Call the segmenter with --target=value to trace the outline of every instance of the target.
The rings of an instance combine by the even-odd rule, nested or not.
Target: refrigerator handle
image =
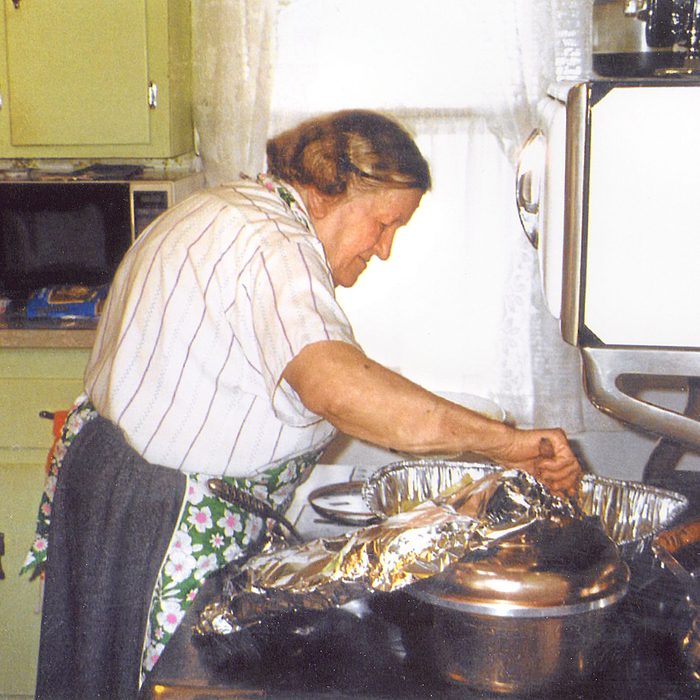
[[[539,219],[545,167],[545,139],[541,130],[535,129],[524,143],[517,162],[515,190],[516,194],[516,204],[521,225],[526,236],[535,249],[539,244]]]

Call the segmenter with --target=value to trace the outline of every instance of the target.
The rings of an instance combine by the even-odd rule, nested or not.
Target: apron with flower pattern
[[[270,524],[264,518],[220,498],[209,489],[208,482],[211,476],[203,473],[188,473],[186,490],[178,521],[168,548],[163,558],[151,599],[144,638],[140,675],[140,684],[152,669],[196,596],[207,575],[221,568],[233,560],[244,558],[264,539]],[[54,446],[45,487],[40,504],[34,541],[20,573],[29,573],[33,578],[40,574],[48,555],[47,547],[54,493],[61,464],[68,448],[84,425],[97,414],[88,400],[81,400],[68,414],[59,438]],[[268,465],[245,477],[222,477],[223,481],[262,500],[282,512],[289,506],[295,490],[316,463],[327,442],[302,454]]]

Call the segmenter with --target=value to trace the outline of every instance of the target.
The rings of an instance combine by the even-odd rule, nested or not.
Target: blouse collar
[[[300,223],[310,232],[313,230],[311,224],[308,214],[298,193],[289,185],[265,173],[260,173],[257,178],[257,182],[269,191],[277,195],[290,211],[296,220]]]

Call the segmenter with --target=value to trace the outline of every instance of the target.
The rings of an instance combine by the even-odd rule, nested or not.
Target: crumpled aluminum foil
[[[440,495],[373,525],[333,538],[318,539],[292,547],[273,547],[249,559],[229,579],[222,599],[207,606],[201,614],[195,633],[201,635],[231,633],[258,622],[267,615],[305,608],[319,610],[342,605],[375,592],[390,592],[435,575],[470,552],[486,549],[499,540],[520,531],[543,519],[577,516],[576,507],[552,495],[530,475],[516,470],[500,470],[477,480],[468,478],[446,495]]]
[[[618,546],[624,559],[631,561],[647,551],[653,536],[671,524],[688,508],[689,500],[682,494],[639,482],[618,480],[585,473],[580,484],[577,503],[583,515],[598,518],[607,534]],[[405,500],[422,500],[451,487],[466,476],[478,480],[501,469],[495,465],[426,459],[396,462],[378,469],[364,484],[363,497],[369,509],[379,517],[387,517],[398,511]]]

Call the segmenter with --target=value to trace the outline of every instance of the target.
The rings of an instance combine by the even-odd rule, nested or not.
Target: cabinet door
[[[2,567],[6,577],[0,581],[0,698],[33,697],[35,682],[39,641],[41,606],[41,584],[39,580],[30,581],[28,576],[19,577],[18,572],[25,559],[33,538],[39,501],[44,482],[44,470],[42,464],[6,464],[0,461],[0,531],[4,536],[4,554],[2,558]]]
[[[11,134],[13,144],[19,146],[93,144],[148,143],[149,137],[148,74],[145,0],[112,0],[105,2],[90,0],[71,0],[58,6],[49,0],[24,0],[16,9],[11,1],[5,3]]]
[[[89,351],[84,349],[22,349],[0,348],[0,456],[0,463],[34,463],[43,465],[52,442],[52,424],[38,414],[42,411],[55,411],[68,410],[83,390],[82,378]]]
[[[191,28],[189,0],[67,0],[61,3],[50,0],[4,0],[0,16],[0,158],[167,158],[187,153],[193,149],[191,110]]]
[[[58,6],[49,0],[24,0],[16,10],[12,2],[5,3],[10,109],[10,124],[13,145],[21,146],[120,143],[147,143],[149,139],[148,74],[146,35],[146,0],[112,0],[105,2],[90,0],[72,0]]]
[[[85,349],[44,348],[36,349],[0,348],[0,531],[4,536],[4,553],[1,564],[6,577],[0,580],[0,698],[33,697],[39,639],[41,598],[40,581],[29,581],[28,577],[19,577],[18,573],[32,542],[39,502],[44,483],[46,458],[52,442],[52,422],[38,416],[41,410],[55,411],[68,409],[83,388],[82,377],[89,351]]]

